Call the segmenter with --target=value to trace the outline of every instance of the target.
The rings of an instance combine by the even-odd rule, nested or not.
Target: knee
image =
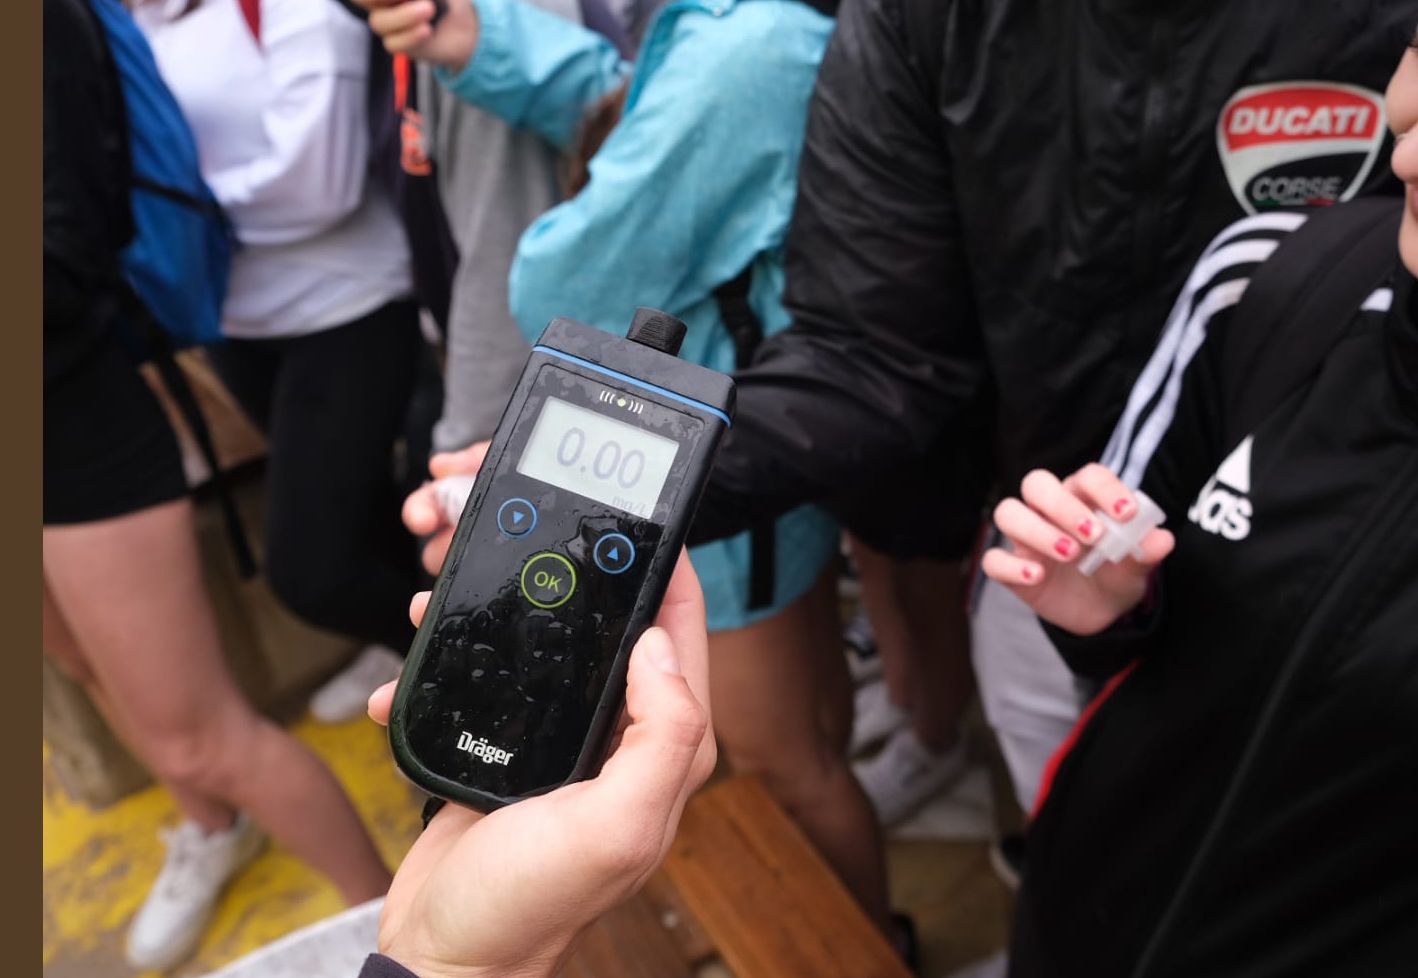
[[[764,743],[736,743],[726,740],[723,744],[724,753],[734,773],[757,776],[770,793],[789,810],[811,806],[824,796],[831,793],[834,780],[851,775],[845,758],[822,738],[817,741],[789,747]]]
[[[154,776],[164,783],[202,794],[221,796],[240,777],[243,760],[242,737],[231,729],[231,724],[209,722],[192,724],[155,738],[145,754]]]

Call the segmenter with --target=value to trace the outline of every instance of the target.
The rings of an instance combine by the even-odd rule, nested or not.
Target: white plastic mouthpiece
[[[477,476],[469,474],[449,476],[435,481],[432,486],[435,497],[449,524],[456,525],[460,519],[465,508]]]
[[[1143,555],[1139,542],[1149,531],[1165,522],[1165,514],[1153,500],[1141,491],[1134,491],[1139,509],[1130,521],[1119,523],[1101,510],[1095,510],[1095,515],[1101,522],[1105,529],[1104,535],[1079,562],[1078,569],[1084,576],[1091,576],[1105,562],[1116,563],[1129,556],[1140,559]]]

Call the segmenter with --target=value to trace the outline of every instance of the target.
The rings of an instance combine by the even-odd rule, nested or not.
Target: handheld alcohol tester
[[[735,403],[731,378],[676,358],[686,326],[667,314],[640,308],[625,339],[567,319],[553,319],[532,351],[477,476],[398,686],[388,731],[400,768],[420,786],[438,796],[486,811],[597,773],[621,712],[629,651],[656,615]]]

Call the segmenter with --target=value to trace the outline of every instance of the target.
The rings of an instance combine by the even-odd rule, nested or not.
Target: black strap
[[[752,279],[752,261],[732,279],[715,289],[713,294],[722,320],[735,345],[735,369],[743,369],[749,365],[764,336],[762,324],[749,302]],[[774,598],[776,579],[776,520],[772,518],[756,520],[750,528],[750,570],[748,610],[756,610],[772,606]]]
[[[1227,375],[1226,441],[1238,444],[1284,401],[1313,378],[1367,296],[1384,281],[1394,267],[1397,233],[1403,205],[1393,198],[1378,197],[1318,210],[1297,230],[1288,235],[1252,276],[1227,332],[1223,361]]]
[[[169,336],[155,320],[133,290],[124,282],[123,293],[129,321],[138,330],[163,383],[178,408],[195,439],[211,473],[211,481],[222,510],[229,540],[242,580],[250,580],[257,573],[257,564],[251,548],[225,472],[219,461],[206,419],[186,377],[176,360],[176,351]]]

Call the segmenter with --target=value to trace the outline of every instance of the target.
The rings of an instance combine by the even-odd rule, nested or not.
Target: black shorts
[[[61,376],[44,384],[43,520],[46,525],[84,523],[116,517],[176,499],[188,493],[177,438],[159,402],[112,331],[97,348]]]

